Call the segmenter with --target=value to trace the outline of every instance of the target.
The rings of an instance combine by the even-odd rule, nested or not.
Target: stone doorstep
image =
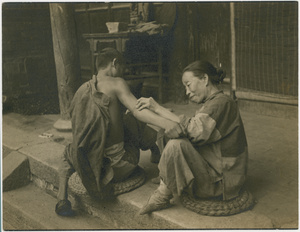
[[[147,216],[140,216],[138,213],[140,208],[123,199],[119,196],[111,200],[107,201],[99,201],[92,199],[87,195],[83,195],[79,196],[73,193],[74,192],[69,192],[69,199],[72,204],[72,208],[77,212],[83,212],[93,216],[100,219],[108,224],[116,226],[113,229],[182,229],[182,227],[172,223],[165,219],[155,215]],[[52,184],[43,180],[36,176],[32,174],[31,180],[36,186],[43,190],[48,194],[55,198],[58,192],[58,188]],[[55,206],[54,204],[51,210],[55,211],[54,210]]]
[[[147,182],[142,186],[130,192],[120,195],[111,201],[96,201],[87,196],[77,196],[72,193],[69,193],[69,198],[74,209],[81,211],[114,225],[117,229],[213,229],[236,228],[272,228],[273,225],[269,219],[263,215],[258,215],[251,211],[246,212],[228,217],[212,217],[199,215],[183,207],[178,199],[175,199],[175,205],[168,209],[152,213],[151,215],[139,215],[138,213],[141,208],[146,202],[151,193],[156,189],[157,185],[152,184],[148,177]],[[33,183],[54,197],[56,197],[58,190],[56,186],[32,174],[32,179]],[[54,211],[54,206],[50,209]]]
[[[13,151],[7,155],[3,160],[3,174],[2,178],[3,182],[3,191],[8,191],[22,187],[26,185],[30,182],[30,171],[28,159],[26,156],[16,151]]]
[[[47,229],[35,220],[29,215],[28,215],[26,211],[22,213],[22,209],[18,208],[11,199],[7,198],[7,196],[5,192],[3,195],[3,227],[2,225],[3,230],[13,229],[22,230],[43,229]],[[6,221],[9,221],[10,226],[6,225]],[[8,228],[12,226],[14,227],[12,228]]]
[[[115,201],[97,202],[85,197],[75,197],[70,196],[73,201],[73,205],[96,217],[111,221],[117,228],[132,229],[161,229],[166,228],[179,229],[203,229],[207,228],[211,229],[224,228],[272,228],[273,226],[269,219],[263,215],[258,215],[251,211],[246,212],[228,217],[210,217],[197,214],[185,208],[177,201],[175,206],[167,209],[152,213],[151,215],[139,215],[138,212],[147,201],[149,197],[157,187],[157,185],[152,184],[150,180],[154,176],[157,171],[157,166],[149,163],[150,152],[142,152],[141,156],[140,165],[146,172],[148,176],[146,183],[142,186],[128,193],[122,194],[117,197]],[[22,153],[28,157],[33,182],[52,195],[56,196],[58,181],[58,156],[62,154],[65,146],[61,144],[46,140],[45,142],[34,142],[20,148],[18,151]],[[54,205],[52,209],[54,212]]]
[[[185,228],[172,222],[167,219],[155,215],[161,212],[157,212],[150,216],[140,216],[138,213],[140,209],[147,200],[150,195],[149,194],[154,191],[157,186],[152,184],[148,179],[150,187],[146,187],[146,189],[139,194],[140,190],[143,186],[133,191],[129,193],[120,195],[113,202],[97,202],[88,196],[76,196],[72,193],[69,194],[73,207],[92,215],[111,222],[119,228],[129,229],[144,228],[160,229]],[[18,151],[25,153],[29,158],[31,173],[31,180],[35,185],[44,190],[49,194],[56,198],[58,187],[58,174],[57,170],[58,164],[56,161],[59,154],[63,153],[64,146],[50,142],[46,142],[48,143],[36,144],[22,148]],[[152,168],[157,166],[153,165],[150,167],[144,167],[146,172],[154,172]],[[149,161],[149,157],[144,157],[148,155],[142,154],[141,156],[144,162]],[[149,174],[147,179],[154,178],[153,174]],[[49,151],[47,155],[45,155],[45,151]],[[138,193],[134,192],[138,189]]]
[[[41,139],[35,134],[25,133],[21,130],[13,128],[14,130],[3,144],[13,149],[17,149],[17,153],[22,154],[29,162],[31,177],[31,181],[40,188],[44,190],[49,194],[56,198],[58,183],[59,185],[58,170],[58,158],[63,152],[65,145],[60,144],[47,139]],[[145,224],[144,220],[132,220],[133,216],[133,212],[138,212],[138,208],[134,207],[130,204],[122,204],[117,200],[111,203],[106,203],[110,206],[103,206],[92,201],[86,201],[86,199],[75,198],[70,195],[70,199],[73,199],[73,205],[77,205],[82,206],[82,209],[86,212],[96,217],[107,218],[107,220],[113,221],[117,228],[179,228],[171,223],[171,227],[169,222],[163,220],[155,219],[148,220],[148,223]],[[12,139],[14,134],[17,135],[18,139]],[[79,200],[80,204],[78,204],[77,200]],[[149,197],[146,194],[146,199]],[[10,143],[14,140],[13,144]],[[96,204],[99,208],[95,207]],[[105,215],[111,215],[108,217]],[[131,221],[131,223],[127,222]]]
[[[200,215],[186,209],[182,206],[178,198],[175,198],[175,205],[171,208],[153,213],[149,215],[139,215],[138,213],[144,203],[141,199],[148,198],[145,194],[150,192],[154,189],[149,182],[137,189],[125,194],[120,195],[113,200],[107,201],[98,201],[91,199],[88,195],[78,196],[71,192],[69,194],[69,200],[71,201],[73,209],[78,212],[83,212],[93,216],[106,223],[114,226],[114,229],[230,229],[240,229],[246,228],[250,229],[273,228],[272,221],[263,215],[259,215],[252,211],[248,211],[240,214],[227,217],[212,217]],[[55,198],[58,190],[55,186],[40,179],[38,177],[32,176],[33,183]],[[50,209],[54,211],[54,206]]]
[[[107,203],[109,206],[103,206],[103,203],[98,203],[92,200],[88,197],[75,197],[71,193],[69,198],[73,199],[73,206],[77,205],[86,212],[97,217],[106,218],[119,227],[126,228],[183,228],[166,220],[154,217],[150,217],[150,220],[146,220],[142,217],[137,217],[133,214],[138,212],[140,208],[131,203],[126,203],[126,199],[122,199]],[[18,150],[27,156],[29,160],[31,173],[31,180],[39,187],[51,195],[56,197],[59,182],[58,171],[58,162],[57,162],[59,155],[62,155],[65,146],[51,141],[47,141],[43,143],[34,143],[21,148]],[[145,203],[149,196],[144,193]],[[150,167],[145,167],[145,170],[152,171]],[[156,186],[151,186],[154,188],[149,191],[154,192]],[[148,177],[152,178],[154,176],[150,175]],[[148,156],[146,160],[149,160]]]
[[[75,206],[96,217],[100,218],[105,221],[109,222],[115,225],[120,229],[182,229],[184,228],[171,222],[162,217],[158,216],[154,214],[150,216],[143,216],[139,215],[140,208],[123,200],[118,197],[112,200],[106,201],[99,201],[93,200],[88,196],[76,196],[71,193],[72,196],[76,203]]]
[[[93,216],[80,212],[74,217],[68,218],[59,216],[53,211],[57,200],[36,186],[32,182],[30,184],[19,189],[3,193],[3,228],[7,230],[35,230],[39,231],[44,230],[79,230],[112,229],[112,226]]]

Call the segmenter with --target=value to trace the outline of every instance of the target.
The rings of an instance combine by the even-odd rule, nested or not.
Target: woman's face
[[[189,98],[192,101],[196,103],[201,103],[206,99],[207,95],[207,87],[206,89],[208,79],[206,74],[203,79],[199,79],[198,77],[194,76],[193,72],[189,71],[186,72],[184,72],[182,78],[183,85],[185,86],[186,90],[186,94]]]

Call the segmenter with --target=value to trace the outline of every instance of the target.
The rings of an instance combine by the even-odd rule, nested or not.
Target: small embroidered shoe
[[[151,213],[151,212],[160,210],[171,207],[170,199],[172,198],[172,195],[165,195],[161,194],[157,189],[150,197],[148,200],[147,204],[139,211],[140,215],[147,214]]]

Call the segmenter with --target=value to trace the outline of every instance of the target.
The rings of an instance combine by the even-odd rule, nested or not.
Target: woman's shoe
[[[140,210],[140,215],[147,214],[151,213],[151,212],[160,210],[171,207],[172,205],[170,202],[171,197],[172,199],[172,195],[165,195],[161,194],[157,189],[150,197],[148,200],[147,204]]]

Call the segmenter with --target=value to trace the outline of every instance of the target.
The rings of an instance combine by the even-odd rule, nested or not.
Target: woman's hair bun
[[[206,74],[208,75],[211,82],[215,85],[217,85],[223,82],[223,81],[226,76],[226,72],[222,70],[224,69],[218,68],[217,68],[210,63],[211,62],[200,60],[198,60],[188,65],[183,71],[183,73],[189,71],[193,72],[194,76],[198,77],[198,78],[202,79],[204,74]]]

